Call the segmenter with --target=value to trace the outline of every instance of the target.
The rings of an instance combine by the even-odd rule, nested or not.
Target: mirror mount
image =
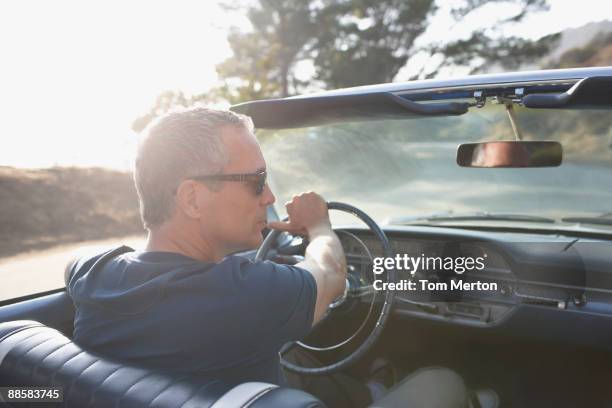
[[[504,104],[506,109],[507,114],[515,137],[515,141],[522,141],[523,139],[522,135],[519,129],[514,108],[514,103],[520,103],[521,98],[524,93],[524,88],[516,88],[515,91],[515,95],[518,99],[506,97],[497,96],[493,97],[492,103],[497,104]]]
[[[505,105],[506,111],[512,127],[515,137],[515,141],[519,141],[523,140],[522,135],[519,130],[513,105],[514,104],[510,103]]]
[[[502,104],[505,106],[512,129],[515,136],[515,141],[522,141],[523,138],[518,126],[514,108],[514,104],[522,104],[522,99],[524,95],[524,88],[515,88],[513,95],[507,96],[493,96],[491,100],[492,104]],[[485,106],[487,101],[486,95],[483,90],[474,91],[473,95],[475,102],[469,104],[469,106],[474,107],[481,108]]]
[[[462,167],[491,168],[549,167],[561,166],[563,153],[561,144],[554,141],[524,141],[516,119],[515,104],[522,105],[524,94],[524,88],[515,88],[513,94],[505,95],[495,95],[490,99],[493,104],[504,105],[509,120],[515,137],[513,141],[508,140],[461,144],[457,151],[457,164]],[[487,100],[484,90],[474,91],[475,102],[469,105],[480,108],[486,105]]]
[[[470,104],[470,106],[474,106],[478,108],[483,108],[486,104],[486,96],[483,91],[479,90],[474,92],[473,96],[475,100],[475,102]]]

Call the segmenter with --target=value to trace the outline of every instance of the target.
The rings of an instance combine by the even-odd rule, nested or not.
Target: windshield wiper
[[[612,225],[612,213],[608,212],[609,213],[604,213],[597,216],[581,216],[567,217],[561,218],[561,222],[574,223],[584,223],[600,225]]]
[[[435,222],[456,221],[474,221],[478,220],[497,221],[535,222],[538,223],[555,223],[555,219],[545,217],[541,216],[521,214],[493,213],[485,212],[463,213],[454,215],[450,213],[445,213],[431,214],[422,216],[410,217],[400,217],[389,220],[388,224],[404,225],[408,224],[419,223],[419,221]]]

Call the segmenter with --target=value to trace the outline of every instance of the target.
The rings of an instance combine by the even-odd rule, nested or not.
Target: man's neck
[[[212,246],[196,234],[192,233],[190,234],[187,229],[174,228],[167,223],[154,229],[149,230],[145,251],[150,251],[171,252],[181,254],[203,262],[219,262],[224,256],[217,253]]]

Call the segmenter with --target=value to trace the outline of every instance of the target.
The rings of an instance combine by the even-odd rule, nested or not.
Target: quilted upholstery
[[[219,381],[204,383],[188,378],[136,367],[132,367],[97,356],[82,349],[58,331],[33,321],[14,321],[0,323],[0,383],[4,386],[63,386],[65,403],[58,406],[65,407],[180,407],[185,408],[200,407],[205,408],[210,407],[230,389]],[[323,407],[321,403],[313,397],[301,391],[270,386],[269,392],[261,393],[251,398],[246,398],[250,407],[267,406]],[[31,404],[38,407],[51,405]]]

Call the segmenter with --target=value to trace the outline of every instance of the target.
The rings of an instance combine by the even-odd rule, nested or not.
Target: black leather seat
[[[299,390],[279,387],[263,383],[247,383],[231,388],[219,381],[203,383],[190,378],[176,376],[143,368],[133,367],[103,358],[82,349],[59,331],[34,321],[22,321],[0,322],[0,385],[5,386],[63,386],[64,403],[57,406],[65,407],[149,407],[218,408],[241,407],[261,408],[266,407],[325,407],[322,403],[311,395]],[[38,403],[31,406],[50,406]]]

